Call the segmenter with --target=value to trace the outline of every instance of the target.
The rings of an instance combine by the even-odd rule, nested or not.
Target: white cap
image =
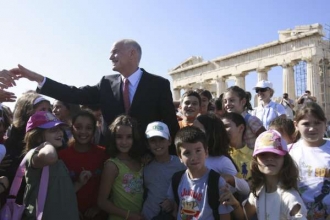
[[[6,154],[6,149],[4,145],[2,144],[0,144],[0,163],[2,161]]]
[[[270,81],[262,80],[258,82],[255,87],[253,87],[254,91],[256,88],[269,88],[273,89],[273,85]]]
[[[145,133],[147,138],[149,139],[149,138],[157,136],[162,137],[168,140],[169,140],[170,135],[168,127],[165,123],[157,121],[149,124],[148,125]]]

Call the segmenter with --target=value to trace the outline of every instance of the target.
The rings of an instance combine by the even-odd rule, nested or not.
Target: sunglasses
[[[256,88],[256,93],[263,92],[265,92],[269,89],[267,88]]]

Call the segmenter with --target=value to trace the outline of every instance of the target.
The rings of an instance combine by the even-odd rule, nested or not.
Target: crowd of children
[[[0,146],[0,184],[1,206],[5,205],[10,189],[15,181],[15,174],[22,160],[25,166],[24,180],[16,197],[16,202],[25,205],[22,219],[50,219],[113,220],[206,219],[238,220],[255,219],[265,220],[304,219],[326,220],[330,218],[330,142],[324,138],[327,120],[321,107],[315,102],[306,102],[295,113],[294,121],[282,116],[280,103],[273,103],[270,99],[274,91],[270,82],[262,81],[257,84],[256,91],[264,106],[258,109],[253,109],[250,103],[251,95],[237,86],[229,87],[216,101],[218,105],[214,108],[211,103],[212,95],[208,90],[187,91],[182,95],[178,109],[178,123],[181,129],[173,137],[167,125],[159,120],[149,123],[145,131],[145,138],[140,136],[138,121],[126,114],[120,115],[108,126],[109,132],[107,137],[103,137],[106,144],[100,147],[99,129],[102,125],[97,108],[85,106],[81,107],[57,100],[52,105],[46,98],[33,91],[27,91],[18,99],[12,116],[4,105],[0,105],[0,132],[2,136]],[[175,145],[176,155],[170,155],[169,147]],[[272,117],[264,116],[268,110]],[[45,175],[47,179],[45,188]]]

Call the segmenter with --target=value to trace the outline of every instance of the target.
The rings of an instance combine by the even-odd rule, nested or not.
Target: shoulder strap
[[[43,211],[46,199],[48,186],[49,174],[49,166],[44,166],[46,167],[43,167],[42,173],[39,186],[38,198],[37,202],[38,204],[36,208],[36,210],[37,220],[41,220],[42,219]]]
[[[36,212],[37,220],[41,220],[42,219],[43,211],[47,193],[49,176],[49,166],[45,166],[42,170],[42,173],[39,186],[38,198],[37,202],[38,204],[36,208]],[[16,198],[19,189],[26,170],[26,163],[27,161],[35,151],[35,148],[31,150],[25,155],[18,168],[15,176],[11,186],[9,196],[13,196]]]
[[[9,194],[9,196],[17,198],[16,197],[18,192],[23,178],[25,174],[26,167],[26,163],[28,159],[29,158],[30,158],[33,153],[34,153],[35,149],[32,149],[25,155],[20,164],[17,170],[14,178],[12,182]]]
[[[178,188],[180,182],[183,174],[184,174],[186,170],[181,170],[183,171],[179,171],[173,174],[172,179],[172,188],[175,201],[177,205],[181,204],[179,203]]]
[[[209,206],[211,207],[213,214],[215,220],[219,220],[220,218],[218,212],[218,208],[220,204],[219,199],[219,187],[218,189],[220,174],[215,171],[211,169],[209,174],[208,181],[208,188],[207,193]]]

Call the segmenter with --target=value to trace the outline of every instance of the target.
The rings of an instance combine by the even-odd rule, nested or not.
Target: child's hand
[[[236,207],[240,206],[239,200],[238,202],[236,199],[230,191],[228,187],[227,186],[222,188],[221,187],[221,192],[222,192],[219,199],[220,203],[224,205],[230,205],[234,207]]]
[[[81,185],[85,185],[91,177],[92,175],[91,171],[83,170],[80,174],[79,179],[79,183],[81,183]]]
[[[163,211],[168,212],[170,212],[173,208],[173,204],[170,200],[166,199],[161,203],[160,202],[160,207],[161,207]]]
[[[93,218],[100,212],[100,208],[99,208],[96,206],[93,207],[88,209],[87,209],[85,213],[84,212],[84,217],[92,219]]]

